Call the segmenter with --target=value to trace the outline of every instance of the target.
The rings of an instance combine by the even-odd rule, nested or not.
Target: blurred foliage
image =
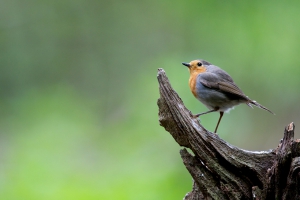
[[[205,107],[192,96],[187,83],[189,74],[181,64],[197,58],[202,58],[226,70],[247,95],[275,112],[276,117],[260,109],[251,109],[243,105],[225,115],[219,129],[219,136],[234,145],[249,150],[265,150],[276,147],[282,136],[284,126],[293,121],[300,126],[299,89],[300,58],[298,54],[300,49],[299,2],[251,1],[171,1],[72,1],[68,0],[52,1],[33,1],[2,0],[0,4],[0,61],[1,65],[0,86],[0,199],[123,199],[181,199],[192,187],[192,181],[179,156],[179,147],[172,138],[158,123],[158,109],[156,103],[159,96],[156,76],[157,68],[164,68],[174,88],[179,94],[188,108],[194,113],[205,111]],[[201,117],[201,122],[208,130],[213,130],[219,115],[215,113]]]

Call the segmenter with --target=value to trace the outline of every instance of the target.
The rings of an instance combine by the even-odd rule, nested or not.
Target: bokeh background
[[[128,200],[181,199],[192,187],[192,179],[182,163],[179,153],[180,148],[169,134],[158,124],[158,109],[156,104],[159,94],[156,76],[158,68],[164,68],[171,83],[189,109],[194,113],[206,111],[205,107],[192,96],[188,86],[188,70],[180,64],[201,57],[226,70],[247,95],[275,112],[275,116],[258,108],[252,109],[244,105],[239,106],[224,117],[219,129],[220,137],[234,145],[247,150],[265,150],[276,148],[286,125],[293,121],[296,126],[296,138],[300,137],[297,130],[300,125],[299,89],[300,81],[300,23],[300,2],[251,1],[247,3],[243,1],[137,1],[133,0],[97,1],[63,0],[41,1],[1,0],[0,5],[0,62],[1,66],[0,81],[0,199],[16,200],[21,199],[37,200],[116,199]],[[201,117],[203,126],[210,130],[214,130],[219,114],[215,113]]]

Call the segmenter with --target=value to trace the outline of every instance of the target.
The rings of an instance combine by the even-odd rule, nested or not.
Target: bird
[[[253,105],[257,107],[267,111],[275,115],[272,111],[255,101],[246,96],[243,92],[235,83],[232,78],[227,72],[216,66],[202,59],[198,59],[192,61],[188,63],[183,62],[182,64],[187,67],[190,73],[189,82],[189,86],[192,93],[195,97],[209,109],[208,111],[194,115],[192,117],[197,118],[202,115],[214,112],[219,112],[220,114],[215,130],[215,133],[217,133],[218,128],[224,113],[232,109],[236,106],[243,103],[247,104],[251,109]]]

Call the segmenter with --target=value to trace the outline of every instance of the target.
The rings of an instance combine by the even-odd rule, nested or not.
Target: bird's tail
[[[256,106],[257,107],[265,110],[273,114],[274,115],[276,114],[272,112],[272,111],[265,107],[253,100],[252,100],[248,103],[246,104],[251,107],[252,107],[252,105]]]

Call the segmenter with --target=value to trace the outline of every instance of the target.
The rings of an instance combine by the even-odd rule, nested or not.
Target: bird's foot
[[[200,124],[201,121],[199,116],[201,115],[196,114],[198,115],[192,115],[191,113],[191,117],[195,119],[199,119],[198,120]]]
[[[193,118],[197,118],[202,114],[195,114],[197,115],[193,115],[192,114]]]

